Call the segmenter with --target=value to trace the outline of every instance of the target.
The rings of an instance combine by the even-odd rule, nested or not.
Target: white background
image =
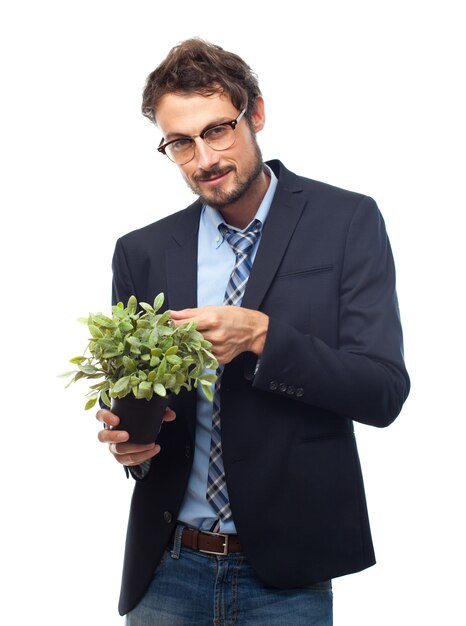
[[[2,625],[103,626],[122,624],[116,609],[131,484],[96,437],[98,426],[91,412],[83,413],[85,384],[66,390],[56,374],[68,369],[67,359],[84,350],[86,331],[75,319],[92,311],[109,309],[112,253],[116,237],[188,205],[193,199],[173,165],[156,153],[160,133],[138,113],[144,79],[178,41],[197,34],[239,54],[258,72],[269,119],[259,138],[265,159],[278,157],[295,172],[375,197],[385,218],[396,260],[407,364],[412,378],[412,392],[399,419],[386,431],[359,426],[357,430],[378,564],[362,573],[334,581],[336,626],[393,626],[464,624],[464,423],[464,227],[465,64],[464,23],[455,2],[310,2],[306,16],[293,0],[279,7],[260,2],[201,3],[94,1],[77,3],[50,1],[34,3],[18,2],[0,10],[0,73],[1,330],[2,444],[1,513]]]

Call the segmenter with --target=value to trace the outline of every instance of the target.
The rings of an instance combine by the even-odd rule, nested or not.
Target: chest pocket
[[[332,271],[335,267],[331,264],[324,264],[305,268],[287,269],[281,271],[277,274],[277,278],[298,278],[310,276],[313,274]]]

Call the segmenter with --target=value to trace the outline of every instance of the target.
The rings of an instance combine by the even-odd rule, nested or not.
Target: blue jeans
[[[242,553],[231,553],[226,556],[214,556],[201,553],[182,547],[178,559],[172,557],[172,552],[167,550],[155,573],[148,590],[139,603],[126,617],[126,626],[332,626],[332,593],[331,580],[300,589],[282,590],[269,587],[258,579]]]

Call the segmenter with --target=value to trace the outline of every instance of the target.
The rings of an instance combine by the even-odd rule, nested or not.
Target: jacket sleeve
[[[135,291],[134,282],[130,271],[122,241],[120,238],[116,244],[112,262],[113,279],[112,284],[112,305],[116,305],[120,301],[126,304],[131,295],[137,295]]]
[[[395,285],[395,267],[382,216],[372,198],[363,197],[355,211],[347,231],[339,285],[338,318],[338,346],[329,346],[316,335],[302,333],[281,319],[271,318],[263,353],[253,383],[256,388],[294,398],[300,402],[319,407],[360,422],[381,427],[387,426],[396,418],[409,392],[410,382],[404,363],[402,334]]]

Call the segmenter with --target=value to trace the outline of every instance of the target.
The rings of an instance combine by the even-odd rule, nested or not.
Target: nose
[[[196,147],[194,159],[198,168],[206,170],[210,169],[214,166],[217,165],[220,159],[220,153],[212,149],[204,140],[199,137],[198,136],[195,140]]]

